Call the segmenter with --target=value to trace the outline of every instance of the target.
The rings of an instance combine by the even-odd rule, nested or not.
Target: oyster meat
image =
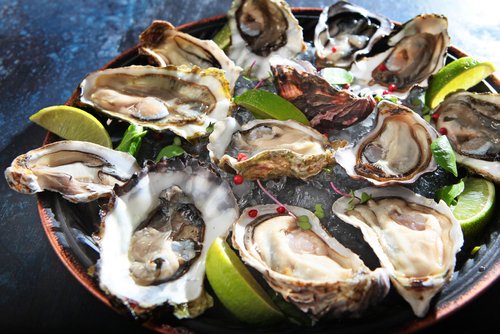
[[[432,199],[426,198],[414,193],[409,189],[398,186],[379,188],[366,188],[356,191],[355,195],[360,198],[362,193],[368,194],[372,198],[363,204],[356,204],[352,209],[351,198],[343,197],[337,200],[333,205],[333,213],[346,222],[360,229],[365,240],[372,248],[379,259],[382,267],[386,269],[393,283],[400,294],[411,306],[416,316],[423,317],[428,312],[430,301],[451,279],[455,267],[456,257],[463,243],[463,237],[460,225],[447,205],[441,200],[438,204]]]
[[[149,161],[138,175],[116,190],[116,196],[112,198],[103,214],[99,238],[100,256],[97,267],[100,286],[103,290],[126,305],[133,305],[133,312],[138,313],[148,311],[160,305],[167,303],[179,309],[189,309],[188,317],[195,317],[211,305],[211,299],[205,292],[203,286],[205,271],[205,261],[208,248],[217,237],[227,235],[229,228],[238,217],[239,210],[236,201],[228,184],[196,160],[179,158],[159,161],[156,165]],[[181,317],[186,315],[175,314]],[[193,304],[197,306],[190,309]]]
[[[377,124],[370,133],[356,144],[338,150],[335,156],[336,162],[344,168],[349,176],[356,178],[363,178],[377,185],[387,185],[395,183],[413,183],[424,173],[434,171],[437,167],[430,146],[432,142],[438,135],[435,129],[417,114],[406,107],[382,100],[377,106]]]
[[[370,51],[374,43],[392,32],[393,28],[393,24],[389,19],[374,13],[372,13],[361,7],[350,3],[346,1],[339,1],[334,4],[323,9],[315,29],[314,44],[316,51],[316,61],[315,63],[318,68],[329,67],[340,67],[349,68],[358,55],[366,54]]]
[[[6,180],[11,188],[21,193],[32,194],[46,190],[58,192],[67,200],[74,202],[89,202],[98,198],[111,195],[115,185],[121,185],[130,179],[134,173],[138,172],[140,169],[134,157],[127,153],[116,151],[90,142],[72,141],[58,141],[30,151],[15,158],[10,166],[5,171]]]
[[[268,78],[270,69],[268,61],[270,56],[278,54],[286,58],[291,58],[301,52],[306,50],[306,45],[303,40],[302,28],[292,13],[287,3],[283,0],[234,0],[228,14],[228,21],[231,31],[231,45],[229,49],[229,57],[238,65],[244,68],[252,68],[251,75],[261,79]]]
[[[286,121],[272,120],[255,120],[240,126],[234,118],[227,118],[216,123],[207,146],[212,161],[220,167],[239,174],[250,180],[259,179],[268,179],[283,176],[291,176],[302,179],[306,179],[317,174],[326,166],[334,163],[334,150],[330,142],[322,134],[311,128],[300,123],[290,120]],[[245,158],[240,158],[243,153]]]
[[[393,33],[386,39],[381,40],[372,47],[376,49],[387,49],[382,52],[373,55],[369,54],[354,63],[351,69],[355,79],[353,88],[357,89],[366,87],[378,94],[389,89],[389,85],[393,85],[391,89],[393,95],[404,99],[416,84],[426,88],[428,78],[444,66],[447,49],[450,43],[450,38],[447,32],[448,23],[445,16],[433,14],[422,14],[405,23],[399,31]]]
[[[286,300],[294,304],[301,310],[316,319],[326,316],[338,317],[348,315],[354,316],[381,299],[387,294],[390,284],[386,272],[380,268],[371,271],[355,253],[345,247],[327,232],[313,213],[303,208],[291,206],[286,207],[297,216],[306,216],[312,228],[306,230],[299,227],[296,218],[290,215],[277,213],[278,205],[260,205],[245,209],[233,227],[233,246],[238,249],[243,261],[261,273],[268,284]],[[249,210],[256,210],[258,214],[254,219],[248,215]]]
[[[455,93],[450,95],[436,108],[435,112],[438,116],[436,123],[436,127],[446,129],[447,136],[455,152],[458,162],[471,170],[496,183],[500,183],[500,94],[481,94],[464,91]]]
[[[189,139],[204,135],[209,124],[226,117],[232,113],[232,105],[229,85],[222,70],[214,68],[202,69],[197,66],[190,67],[186,65],[177,66],[169,65],[165,67],[141,66],[133,66],[108,69],[91,73],[83,81],[80,85],[81,92],[80,99],[81,104],[89,106],[111,117],[117,118],[158,131],[164,131],[169,130],[184,138]]]
[[[226,78],[232,90],[236,82],[242,69],[234,64],[217,44],[210,40],[202,40],[177,30],[172,24],[166,21],[159,20],[155,20],[145,31],[140,34],[140,42],[139,53],[150,56],[154,64],[158,66],[164,67],[168,65],[196,65],[202,68],[208,68],[212,67],[224,70]]]

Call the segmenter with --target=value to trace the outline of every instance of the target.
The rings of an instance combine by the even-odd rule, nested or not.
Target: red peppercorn
[[[433,113],[431,117],[432,117],[432,119],[436,122],[439,118],[440,114],[438,113]]]
[[[348,83],[347,83],[343,85],[343,89],[349,89],[350,88],[350,84]]]
[[[447,129],[443,127],[439,129],[439,133],[442,135],[446,135],[447,133]]]
[[[388,90],[384,90],[382,93],[382,95],[386,95],[390,93],[389,92]]]
[[[248,210],[248,215],[253,218],[257,216],[258,212],[257,210],[253,209],[249,211]]]
[[[332,47],[331,49],[332,53],[335,53],[337,51],[336,47]]]
[[[382,63],[378,66],[378,70],[381,71],[386,71],[387,69],[386,65],[383,63]]]
[[[280,206],[275,210],[280,214],[282,214],[286,212],[286,210],[284,206]]]
[[[393,92],[397,90],[397,88],[395,84],[392,83],[388,85],[388,88],[389,92]]]
[[[248,157],[247,156],[245,153],[238,153],[237,158],[238,161],[242,161],[247,160]]]
[[[233,182],[237,185],[239,185],[243,183],[244,181],[244,179],[242,175],[235,175],[233,178]]]

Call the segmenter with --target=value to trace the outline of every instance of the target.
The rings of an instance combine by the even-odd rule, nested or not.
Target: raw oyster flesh
[[[161,68],[150,66],[136,66],[108,69],[91,73],[83,81],[80,86],[81,91],[80,102],[84,105],[88,105],[109,116],[159,131],[169,130],[182,137],[188,139],[204,135],[209,124],[230,115],[232,111],[232,105],[229,85],[222,70],[213,68],[207,69],[202,69],[197,66],[190,67],[185,65],[177,66],[170,65]]]
[[[416,316],[423,317],[427,313],[431,299],[436,295],[451,278],[453,273],[457,255],[463,243],[463,237],[460,225],[447,205],[442,200],[437,204],[434,200],[423,197],[405,188],[396,186],[380,188],[364,188],[356,191],[355,195],[360,198],[363,192],[371,196],[370,200],[363,204],[356,204],[353,209],[350,202],[352,198],[342,197],[333,204],[333,213],[346,222],[360,229],[364,238],[373,249],[380,261],[382,267],[386,269],[393,283],[400,294],[411,306]]]
[[[438,116],[436,123],[438,129],[445,129],[449,140],[456,154],[458,162],[475,172],[496,183],[500,183],[500,94],[482,94],[463,91],[449,95],[446,98],[435,110]]]
[[[242,69],[234,64],[233,60],[230,60],[219,46],[211,40],[202,40],[180,31],[176,30],[174,26],[167,21],[155,20],[145,31],[140,34],[140,39],[141,43],[139,49],[140,53],[150,56],[154,63],[159,66],[164,67],[168,65],[196,65],[202,68],[206,68],[215,67],[223,70],[232,90],[236,82]]]
[[[383,298],[389,290],[389,280],[384,270],[380,268],[371,271],[358,256],[340,243],[327,232],[313,213],[303,208],[292,206],[286,207],[297,216],[307,216],[312,227],[308,231],[300,228],[294,216],[276,213],[277,205],[259,205],[245,209],[233,228],[233,244],[239,251],[240,256],[246,264],[258,270],[273,289],[282,295],[284,299],[294,304],[304,312],[317,319],[327,315],[335,317],[358,314],[369,306]],[[248,215],[249,210],[257,210],[258,216],[253,218]]]
[[[114,185],[121,185],[130,179],[132,175],[140,170],[135,158],[128,154],[110,149],[90,142],[72,141],[58,141],[30,151],[15,158],[10,167],[5,170],[5,176],[10,187],[20,193],[31,194],[47,190],[60,193],[64,198],[72,202],[89,202],[101,197],[111,195]]]
[[[238,173],[250,180],[259,179],[268,179],[283,176],[292,176],[297,178],[306,179],[319,173],[324,167],[333,163],[334,151],[332,144],[323,135],[312,128],[291,120],[286,121],[272,120],[255,120],[240,126],[234,118],[227,118],[216,123],[213,132],[209,138],[208,148],[211,160],[220,167]],[[238,159],[238,154],[245,154],[245,159]]]
[[[156,164],[148,162],[139,174],[117,190],[103,214],[99,239],[100,257],[98,264],[98,276],[101,288],[127,305],[131,303],[135,305],[135,313],[139,310],[148,310],[165,303],[177,306],[192,302],[198,303],[198,313],[210,306],[210,302],[199,300],[207,298],[203,286],[205,271],[205,259],[208,248],[218,236],[226,236],[231,225],[238,218],[239,208],[228,184],[195,159],[179,159],[162,160]]]
[[[437,167],[430,146],[432,142],[437,136],[436,130],[416,113],[405,107],[386,101],[381,101],[377,106],[377,123],[374,129],[354,146],[346,147],[338,150],[335,157],[337,162],[346,170],[347,174],[354,178],[363,178],[377,185],[388,185],[394,183],[413,183],[423,173],[434,171]]]

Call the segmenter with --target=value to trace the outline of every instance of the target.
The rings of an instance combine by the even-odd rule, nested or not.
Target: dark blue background
[[[231,1],[185,0],[128,1],[124,0],[100,1],[2,1],[0,3],[0,165],[3,171],[16,156],[41,145],[45,133],[43,129],[29,122],[28,117],[43,107],[64,103],[86,74],[99,68],[116,56],[137,43],[139,34],[155,19],[164,19],[178,25],[215,15],[225,14]],[[147,332],[143,328],[110,310],[84,289],[61,263],[52,249],[43,231],[37,211],[35,197],[18,194],[9,189],[3,180],[0,187],[0,330],[19,331],[50,330],[54,332],[78,331],[117,332]],[[397,1],[356,1],[356,3],[402,23],[420,13],[431,12],[445,14],[449,19],[452,43],[471,55],[492,61],[500,68],[500,28],[499,5],[494,1],[422,1],[403,0]],[[498,283],[482,296],[429,330],[444,331],[453,326],[462,330],[481,330],[497,324],[499,291]],[[334,1],[288,1],[292,7],[322,7]]]

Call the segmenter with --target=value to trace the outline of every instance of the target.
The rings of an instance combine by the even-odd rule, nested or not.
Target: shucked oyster
[[[291,302],[304,312],[316,319],[326,316],[338,317],[348,315],[358,315],[371,304],[375,303],[384,297],[389,289],[389,281],[385,272],[381,268],[371,271],[356,254],[346,248],[327,232],[313,213],[302,208],[291,206],[287,208],[297,216],[307,216],[312,227],[307,231],[298,226],[297,219],[287,214],[277,214],[277,205],[260,205],[245,209],[233,227],[233,245],[237,248],[242,259],[246,264],[259,271],[274,290],[282,295],[285,300]],[[255,218],[250,217],[248,211],[255,210],[259,213]]]
[[[248,179],[266,179],[284,176],[290,176],[305,179],[317,174],[326,166],[333,163],[334,151],[330,143],[323,135],[311,128],[294,121],[264,120],[257,120],[249,122],[242,126],[233,118],[227,118],[216,123],[213,131],[209,138],[208,150],[212,161],[222,168],[234,171]]]
[[[405,107],[386,101],[381,101],[377,107],[377,123],[375,127],[370,133],[354,146],[345,147],[336,152],[336,161],[346,170],[347,174],[354,178],[363,178],[377,185],[386,185],[394,183],[412,183],[422,174],[436,169],[437,165],[432,155],[430,145],[437,136],[437,132],[424,120],[416,113]]]
[[[375,42],[392,32],[393,26],[392,22],[388,19],[379,15],[370,12],[359,6],[351,4],[346,1],[339,1],[334,4],[323,9],[315,29],[314,44],[316,48],[316,65],[318,68],[329,67],[342,67],[349,68],[358,55],[365,54],[369,52]]]
[[[32,194],[46,190],[58,192],[66,199],[72,202],[88,202],[112,194],[114,185],[121,185],[130,179],[132,175],[140,170],[135,158],[129,154],[113,150],[90,142],[72,141],[58,141],[30,151],[17,157],[5,171],[5,176],[10,187],[19,192],[27,194]]]
[[[91,73],[83,81],[80,85],[81,92],[80,101],[83,105],[88,105],[109,116],[159,131],[169,130],[182,137],[188,139],[204,135],[209,124],[230,115],[232,111],[232,105],[229,85],[222,70],[213,68],[207,69],[201,69],[197,66],[190,67],[185,65],[179,66],[169,65],[161,68],[150,66],[133,66],[108,69]]]
[[[447,96],[445,100],[441,103],[435,111],[439,116],[436,122],[436,127],[439,129],[444,128],[457,157],[458,162],[477,173],[497,183],[500,183],[500,94],[480,94],[463,91]]]
[[[234,0],[228,14],[228,20],[231,31],[231,45],[229,51],[229,57],[238,65],[244,68],[252,67],[252,75],[260,79],[268,78],[270,69],[268,62],[270,56],[277,54],[289,59],[300,52],[307,50],[303,40],[302,29],[293,15],[287,3],[282,0]]]
[[[391,90],[395,90],[392,94],[402,98],[406,97],[412,87],[418,85],[425,87],[429,77],[444,66],[446,53],[450,40],[447,30],[448,25],[446,17],[433,14],[425,14],[417,16],[404,24],[400,30],[392,34],[386,39],[381,40],[373,47],[379,49],[386,47],[385,51],[374,55],[369,55],[354,63],[351,69],[355,79],[354,86],[368,87],[378,93],[388,89],[390,84],[394,85]]]
[[[342,197],[333,204],[333,213],[346,222],[360,229],[364,238],[372,248],[389,275],[397,290],[411,306],[415,315],[422,317],[427,313],[432,297],[437,294],[452,277],[457,255],[463,243],[463,237],[460,225],[447,205],[442,201],[437,205],[433,199],[428,199],[402,187],[385,187],[383,188],[366,188],[356,191],[355,195],[361,198],[361,193],[366,193],[373,198],[364,204],[356,204],[352,210],[351,198]]]
[[[158,66],[164,67],[168,65],[196,65],[202,68],[216,67],[223,70],[232,90],[241,71],[241,68],[235,65],[220,48],[217,44],[210,40],[202,40],[180,31],[176,30],[174,26],[167,21],[155,20],[140,36],[141,45],[138,51],[143,54],[149,55]]]
[[[205,261],[208,248],[217,237],[226,235],[232,223],[237,219],[239,210],[236,201],[228,184],[204,166],[200,165],[196,160],[171,159],[147,164],[137,177],[132,178],[127,184],[116,190],[117,196],[112,198],[102,220],[99,243],[100,249],[100,258],[97,272],[101,289],[133,308],[134,312],[139,313],[166,303],[176,306],[179,317],[195,317],[211,305],[211,298],[204,292],[203,283],[205,272]]]

